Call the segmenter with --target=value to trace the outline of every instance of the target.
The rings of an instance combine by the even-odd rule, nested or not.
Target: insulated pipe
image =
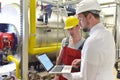
[[[35,48],[36,40],[36,0],[30,0],[30,30],[29,43],[29,54],[30,54],[34,55],[42,53],[54,52],[60,49],[60,44],[56,45],[57,46],[52,46],[39,48]],[[57,43],[56,42],[56,44],[57,44]]]
[[[36,0],[30,0],[30,33],[29,46],[29,53],[34,54],[34,48],[36,41]]]
[[[18,62],[18,58],[17,60],[13,55],[8,55],[7,58],[8,61],[11,61],[15,62],[16,66],[16,76],[19,80],[21,78],[20,73],[19,66],[20,68],[19,64],[20,66],[19,60]]]

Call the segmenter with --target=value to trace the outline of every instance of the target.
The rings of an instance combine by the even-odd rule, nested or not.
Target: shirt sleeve
[[[69,80],[95,80],[95,76],[97,76],[93,74],[96,74],[97,70],[97,66],[95,66],[86,62],[84,64],[84,68],[83,66],[82,69],[83,71],[69,74],[63,74],[63,76]]]

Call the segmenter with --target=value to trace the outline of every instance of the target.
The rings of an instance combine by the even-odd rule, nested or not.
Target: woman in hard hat
[[[113,73],[115,58],[115,44],[113,36],[104,26],[103,23],[100,22],[100,18],[99,14],[101,9],[99,4],[98,4],[96,0],[82,0],[78,5],[76,9],[76,13],[78,16],[80,23],[80,25],[84,31],[89,31],[89,36],[86,40],[83,47],[82,51],[81,62],[80,72],[73,73],[69,74],[62,74],[69,80],[115,80],[114,77],[114,71]]]
[[[74,16],[71,16],[67,18],[65,24],[65,28],[63,29],[66,29],[68,31],[69,37],[63,39],[62,42],[62,46],[58,57],[57,58],[56,65],[60,65],[63,64],[67,65],[71,65],[74,59],[79,59],[79,64],[77,65],[80,65],[81,51],[84,40],[84,38],[82,38],[79,30],[80,30],[79,22],[78,18]],[[54,80],[68,80],[66,79],[60,75],[55,75],[55,76]],[[75,70],[75,68],[71,71],[74,72],[78,72],[80,68],[77,67]]]

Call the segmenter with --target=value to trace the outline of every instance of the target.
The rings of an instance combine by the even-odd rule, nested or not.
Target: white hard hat
[[[82,0],[78,5],[77,3],[76,14],[78,14],[84,12],[93,10],[100,11],[101,11],[101,9],[100,4],[96,1],[98,0]]]

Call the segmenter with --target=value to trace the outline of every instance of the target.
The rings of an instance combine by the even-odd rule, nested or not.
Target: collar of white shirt
[[[90,29],[89,36],[91,35],[97,30],[102,28],[103,30],[104,26],[103,23],[99,23],[95,25]]]

